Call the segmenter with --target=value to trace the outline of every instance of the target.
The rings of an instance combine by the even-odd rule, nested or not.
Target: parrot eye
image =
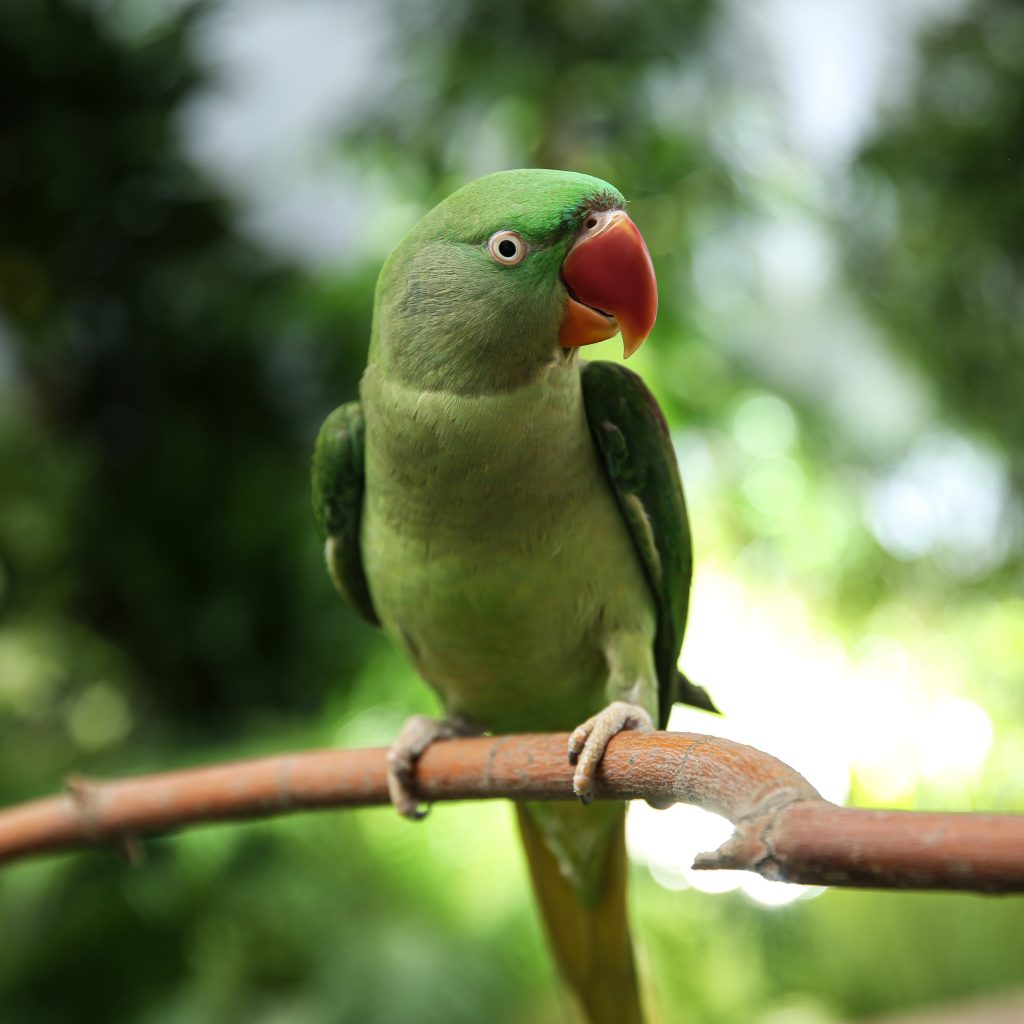
[[[492,235],[487,244],[488,251],[493,259],[500,264],[510,266],[520,263],[526,255],[526,246],[521,236],[514,231],[504,230]]]

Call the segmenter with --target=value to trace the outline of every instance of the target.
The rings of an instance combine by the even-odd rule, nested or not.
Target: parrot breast
[[[557,359],[530,383],[508,393],[475,396],[420,390],[387,378],[372,364],[364,376],[361,393],[367,428],[366,485],[361,543],[368,584],[384,629],[441,697],[448,714],[462,715],[495,732],[570,729],[606,704],[610,650],[618,663],[626,651],[636,664],[615,667],[639,678],[653,678],[654,603],[626,528],[599,463],[586,420],[577,359]]]

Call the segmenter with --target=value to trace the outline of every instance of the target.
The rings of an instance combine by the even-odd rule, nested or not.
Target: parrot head
[[[378,281],[371,357],[403,380],[428,388],[442,387],[470,393],[509,390],[529,380],[554,361],[572,359],[577,348],[621,334],[626,356],[635,351],[651,331],[657,312],[657,290],[651,258],[639,231],[624,211],[625,201],[616,188],[592,176],[555,170],[527,169],[494,173],[467,184],[430,211],[389,255]]]

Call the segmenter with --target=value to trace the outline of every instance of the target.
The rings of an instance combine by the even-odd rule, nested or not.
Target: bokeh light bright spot
[[[720,893],[739,889],[747,873],[738,871],[694,871],[691,865],[698,854],[716,849],[728,839],[732,831],[730,823],[722,817],[692,806],[678,805],[659,811],[642,802],[631,804],[627,825],[627,845],[631,857],[647,864],[654,878],[667,888],[676,889],[691,887],[707,893]]]
[[[826,889],[821,886],[808,886],[774,881],[749,873],[744,873],[743,889],[748,897],[765,906],[785,906],[799,899],[808,899],[821,895]]]
[[[738,444],[752,455],[762,458],[773,458],[784,454],[792,448],[797,435],[797,424],[793,411],[785,401],[773,395],[759,394],[744,401],[735,412],[733,419],[733,434]]]
[[[910,803],[917,786],[917,776],[916,763],[912,751],[906,749],[883,749],[859,758],[855,766],[855,774],[860,788],[872,803],[897,807],[906,807]]]
[[[1011,505],[1009,476],[1004,458],[995,451],[961,435],[945,430],[926,433],[896,467],[877,481],[866,495],[865,516],[868,526],[891,556],[910,561],[932,553],[945,571],[966,578],[986,573],[1003,562],[1011,549],[1012,530],[1006,528]]]
[[[932,781],[953,782],[973,779],[982,767],[992,745],[993,737],[993,726],[988,714],[974,702],[963,698],[950,698],[935,706],[927,717],[918,744],[921,774]]]
[[[67,713],[67,725],[69,733],[76,746],[83,750],[96,750],[114,743],[121,739],[132,729],[133,723],[131,712],[123,696],[110,683],[98,682],[89,687],[72,702]]]
[[[742,485],[742,494],[756,510],[764,516],[783,520],[792,515],[794,507],[804,495],[805,483],[803,471],[794,459],[783,457],[758,465],[747,476]]]

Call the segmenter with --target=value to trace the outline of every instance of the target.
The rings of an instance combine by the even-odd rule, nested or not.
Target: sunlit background
[[[599,174],[622,188],[655,259],[663,310],[653,337],[631,362],[656,392],[672,425],[695,531],[696,577],[682,667],[712,692],[725,718],[677,708],[671,728],[715,732],[765,749],[801,770],[828,798],[861,806],[1024,811],[1024,9],[1014,0],[664,0],[505,4],[399,0],[7,0],[0,24],[0,802],[53,792],[68,771],[120,774],[302,747],[386,745],[410,712],[436,710],[428,690],[330,590],[308,508],[307,458],[326,411],[354,396],[368,341],[373,282],[382,257],[425,210],[468,178],[507,166],[558,166]],[[0,1021],[557,1022],[563,1017],[505,805],[442,806],[415,828],[385,809],[205,829],[148,843],[139,869],[93,854],[42,860],[0,872]],[[821,891],[690,869],[693,857],[728,836],[723,820],[691,808],[630,810],[634,922],[655,1021],[835,1024],[1024,990],[1024,904],[1008,899]]]

